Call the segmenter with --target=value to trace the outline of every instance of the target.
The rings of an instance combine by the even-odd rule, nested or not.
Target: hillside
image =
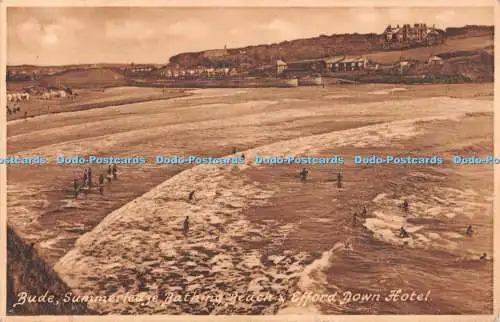
[[[110,69],[104,68],[94,68],[90,69],[85,69],[64,71],[54,75],[43,77],[39,84],[45,87],[56,86],[68,86],[72,88],[104,87],[110,87],[126,85],[125,77],[121,74]]]
[[[456,55],[465,56],[463,53],[468,51],[467,55],[471,55],[475,54],[479,51],[493,49],[494,41],[492,35],[483,35],[479,36],[472,36],[465,38],[453,38],[447,39],[445,43],[427,47],[413,48],[401,51],[382,51],[366,54],[364,56],[373,61],[383,64],[392,63],[400,60],[400,58],[407,59],[414,61],[426,62],[431,55],[437,55],[444,59],[448,59]]]
[[[60,305],[56,305],[48,303],[28,303],[24,305],[13,306],[17,301],[17,295],[21,292],[26,292],[29,294],[43,295],[47,291],[51,294],[56,294],[62,297],[67,292],[72,291],[47,264],[39,257],[35,250],[31,249],[10,227],[7,227],[7,251],[9,260],[7,267],[7,310],[8,314],[22,315],[52,315],[63,314],[68,315],[97,314],[87,308],[86,303],[60,303]]]
[[[20,66],[7,66],[11,70],[22,70],[27,77],[19,79],[14,79],[7,77],[7,89],[10,91],[19,91],[29,87],[42,87],[46,88],[55,87],[69,87],[77,89],[94,88],[102,88],[128,85],[126,78],[118,67],[89,67],[86,65],[77,65],[59,66],[55,68],[44,66],[38,66],[22,65]],[[38,71],[52,69],[52,74],[44,74],[38,75],[35,79],[28,77],[34,70]],[[107,65],[112,66],[112,64]]]
[[[202,65],[223,66],[239,66],[247,68],[252,68],[273,63],[277,59],[288,61],[319,58],[340,55],[355,55],[382,52],[393,53],[399,56],[401,50],[407,50],[413,47],[420,47],[424,45],[387,45],[382,35],[378,34],[358,34],[343,34],[323,35],[313,38],[299,39],[272,44],[252,46],[232,49],[225,51],[219,50],[218,54],[212,54],[215,50],[177,54],[169,59],[169,65],[176,65],[186,68]],[[440,35],[448,42],[459,38],[476,37],[481,36],[491,38],[491,45],[493,40],[493,26],[466,26],[458,28],[448,28],[443,31],[439,31]]]
[[[428,64],[424,62],[415,62],[410,64],[409,67],[402,70],[397,66],[382,70],[375,73],[373,72],[344,75],[343,77],[350,80],[369,83],[409,83],[413,84],[426,83],[471,83],[494,82],[494,53],[484,50],[482,51],[469,51],[455,52],[438,55],[444,59],[443,64]]]

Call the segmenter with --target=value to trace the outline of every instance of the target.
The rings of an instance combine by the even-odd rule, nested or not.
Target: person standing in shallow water
[[[78,182],[76,178],[74,178],[74,180],[73,184],[75,197],[79,196],[78,195]]]
[[[405,199],[402,205],[402,209],[405,214],[407,214],[409,211],[409,203],[407,199]]]
[[[355,226],[357,225],[357,219],[358,213],[356,212],[354,212],[352,220],[352,225]]]
[[[468,237],[472,237],[473,233],[473,230],[471,225],[469,225],[466,231],[466,233]]]
[[[112,167],[110,164],[108,167],[107,173],[107,177],[108,183],[111,182],[112,174]]]
[[[116,164],[113,164],[112,169],[113,178],[116,180],[117,178],[117,168]]]
[[[190,192],[188,198],[188,199],[190,202],[194,200],[195,190],[194,190]]]
[[[101,173],[99,177],[99,190],[101,195],[103,194],[104,184],[104,175]]]
[[[189,232],[190,225],[189,221],[189,217],[187,215],[184,221],[183,227],[184,235],[187,235]]]
[[[89,166],[88,171],[88,187],[91,188],[92,186],[92,170]]]
[[[88,169],[85,169],[84,171],[83,180],[83,184],[84,186],[88,184]]]
[[[299,174],[301,178],[302,181],[303,179],[303,181],[307,179],[307,176],[309,172],[308,171],[306,168],[303,168],[301,172]]]

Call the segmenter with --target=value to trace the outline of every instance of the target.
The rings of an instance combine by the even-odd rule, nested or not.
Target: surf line
[[[297,291],[293,292],[291,296],[284,306],[279,312],[279,314],[290,314],[303,313],[322,314],[315,305],[323,303],[338,305],[339,299],[336,293],[316,293],[311,290],[316,290],[327,283],[326,277],[323,272],[327,270],[330,267],[332,258],[336,252],[347,248],[346,243],[338,242],[329,250],[324,252],[321,257],[317,259],[303,269],[297,285]]]

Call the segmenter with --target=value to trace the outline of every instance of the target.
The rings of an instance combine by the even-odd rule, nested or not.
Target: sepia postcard
[[[499,314],[495,299],[495,170],[500,164],[500,155],[495,148],[495,23],[498,19],[498,1],[421,2],[367,1],[173,2],[149,1],[4,1],[1,5],[2,132],[0,149],[1,261],[0,320],[13,321],[315,321],[494,321]]]

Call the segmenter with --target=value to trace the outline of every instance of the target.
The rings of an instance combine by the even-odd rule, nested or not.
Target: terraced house
[[[360,56],[355,56],[351,57],[345,56],[339,56],[335,57],[332,57],[316,59],[310,59],[297,61],[285,62],[279,59],[276,63],[276,70],[277,74],[290,73],[308,72],[323,73],[334,72],[332,73],[341,72],[348,72],[362,70],[366,69],[368,67],[369,63],[367,58]]]

